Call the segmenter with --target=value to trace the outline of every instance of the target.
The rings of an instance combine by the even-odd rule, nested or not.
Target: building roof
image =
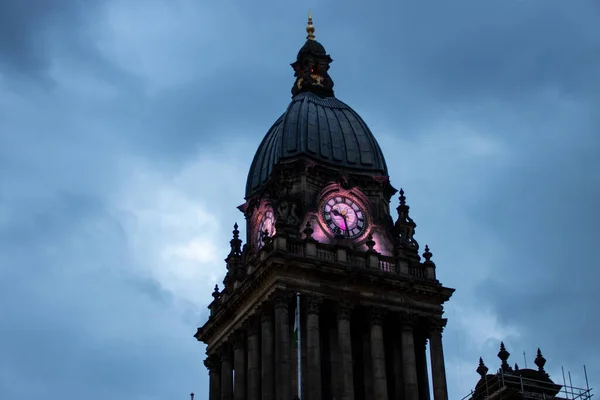
[[[322,45],[314,39],[314,27],[309,16],[307,41],[298,53],[297,60],[292,64],[296,79],[292,91],[293,98],[287,109],[268,131],[255,154],[248,176],[246,190],[246,198],[259,190],[269,179],[276,165],[285,161],[303,157],[318,163],[355,173],[362,173],[387,176],[387,166],[381,150],[374,136],[362,118],[349,106],[335,97],[333,90],[333,82],[328,73],[329,65],[332,61]]]

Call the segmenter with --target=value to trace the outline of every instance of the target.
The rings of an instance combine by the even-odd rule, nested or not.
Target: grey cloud
[[[191,389],[202,399],[207,389],[201,348],[190,335],[205,318],[205,304],[174,306],[174,294],[135,272],[125,220],[114,203],[114,193],[127,188],[128,159],[140,157],[170,177],[199,153],[229,154],[231,143],[257,143],[288,103],[293,76],[289,65],[304,40],[305,6],[268,2],[261,6],[239,3],[234,9],[244,31],[231,21],[211,21],[233,31],[197,53],[188,53],[185,60],[201,69],[215,61],[207,75],[200,74],[184,84],[150,92],[153,77],[141,76],[135,68],[126,68],[94,45],[94,29],[104,29],[100,16],[107,2],[2,2],[0,6],[0,86],[0,299],[1,329],[0,398],[50,398],[185,398]],[[600,176],[597,108],[599,102],[598,9],[592,2],[536,1],[486,1],[379,3],[368,7],[358,2],[324,4],[313,10],[318,37],[335,60],[331,70],[338,96],[362,114],[384,146],[394,186],[406,188],[420,244],[430,243],[442,282],[457,289],[454,306],[447,307],[450,320],[445,345],[450,370],[460,362],[474,367],[462,371],[463,383],[451,382],[454,399],[474,383],[477,357],[482,354],[493,368],[498,344],[489,339],[480,349],[457,322],[463,305],[491,310],[503,325],[517,327],[521,335],[507,338],[514,359],[520,363],[519,350],[542,346],[551,364],[578,365],[598,358],[598,321],[592,307],[598,272],[593,268]],[[227,228],[241,217],[236,209],[222,209],[221,204],[239,204],[244,187],[236,188],[239,198],[219,203],[217,193],[203,194],[200,175],[189,192],[206,197]],[[477,155],[465,149],[459,131],[470,131],[479,139],[501,147],[498,153]],[[64,69],[48,78],[48,65],[56,61]],[[253,147],[236,160],[249,165]],[[219,57],[223,51],[235,52],[235,57]],[[600,370],[589,369],[597,383]],[[44,76],[55,84],[39,85]],[[198,35],[205,34],[199,20]]]
[[[77,44],[77,39],[85,35],[83,28],[88,18],[96,12],[99,1],[88,1],[84,2],[68,0],[58,0],[50,2],[39,0],[30,0],[26,1],[5,1],[0,4],[0,65],[16,75],[41,76],[50,65],[53,55],[50,50],[56,49],[58,43]],[[83,46],[78,49],[83,50]]]
[[[97,216],[62,213],[63,218],[73,218],[73,234],[69,235],[47,232],[50,237],[43,240],[28,239],[27,248],[10,246],[5,241],[0,248],[9,261],[18,259],[21,264],[2,269],[3,290],[0,295],[2,315],[3,359],[0,363],[0,376],[16,379],[3,385],[0,391],[5,398],[70,397],[104,398],[108,396],[122,398],[153,398],[176,397],[187,394],[187,389],[202,381],[201,364],[193,358],[201,356],[201,347],[189,340],[195,324],[183,321],[174,308],[170,295],[154,282],[132,275],[127,268],[133,263],[124,246],[126,240],[118,223],[101,211]],[[164,380],[165,371],[175,374]],[[187,353],[189,357],[173,357]],[[196,312],[195,319],[203,318]]]

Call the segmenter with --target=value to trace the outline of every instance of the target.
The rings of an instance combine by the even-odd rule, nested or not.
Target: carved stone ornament
[[[260,329],[260,320],[258,316],[256,315],[252,315],[244,322],[243,327],[246,329],[249,336],[256,335],[259,333]]]
[[[276,223],[279,224],[294,226],[300,226],[301,220],[299,217],[300,211],[300,207],[298,202],[288,199],[283,199],[279,201],[278,200],[275,211],[276,219]]]
[[[289,307],[291,297],[291,293],[282,290],[278,290],[273,293],[273,300],[275,308],[285,308]]]
[[[383,308],[379,307],[372,307],[369,311],[369,318],[371,325],[382,325],[385,318],[387,314],[387,310]]]
[[[443,330],[447,323],[447,319],[435,319],[437,320],[433,320],[429,321],[429,329],[431,333],[433,333],[441,335],[443,331]]]
[[[246,336],[244,330],[240,329],[239,329],[234,333],[233,344],[233,348],[234,350],[243,349],[245,348]]]
[[[273,306],[272,302],[268,301],[265,301],[260,307],[260,314],[261,322],[269,321],[273,319],[273,315],[272,310],[273,312]]]
[[[312,295],[310,295],[306,297],[306,301],[307,313],[310,314],[318,314],[323,300],[320,296]]]
[[[337,304],[336,311],[336,313],[338,320],[350,320],[353,311],[355,307],[355,305],[347,301],[342,301]]]
[[[415,327],[417,323],[418,319],[417,316],[411,313],[400,313],[399,316],[400,321],[402,330],[410,330],[412,331]]]
[[[208,355],[204,362],[205,367],[210,371],[208,372],[219,372],[220,370],[221,364],[219,356],[218,356],[214,354],[210,354],[212,355]]]
[[[219,352],[221,357],[222,362],[231,362],[232,358],[231,350],[232,350],[230,343],[225,343],[219,348]]]

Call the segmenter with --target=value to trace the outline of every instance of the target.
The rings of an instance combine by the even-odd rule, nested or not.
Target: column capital
[[[220,358],[220,357],[215,354],[210,354],[212,355],[208,355],[204,362],[205,367],[209,370],[209,373],[216,372],[220,372],[221,363]]]
[[[429,321],[429,329],[430,333],[435,334],[437,334],[441,336],[444,329],[447,323],[447,319],[443,318],[442,319],[438,319],[432,320]]]
[[[382,325],[384,321],[388,311],[387,309],[380,307],[371,307],[369,310],[369,320],[371,325]]]
[[[402,330],[408,330],[412,331],[416,327],[418,320],[418,316],[412,313],[400,313],[399,316],[400,321]]]
[[[336,315],[338,320],[349,320],[353,311],[355,307],[355,305],[354,304],[347,301],[340,301],[336,306]]]
[[[271,301],[267,300],[261,304],[257,310],[257,311],[260,315],[260,318],[261,322],[265,321],[269,321],[273,319],[272,311],[272,307],[273,305]]]
[[[323,299],[321,296],[313,295],[307,295],[306,298],[307,313],[310,314],[318,314],[320,310],[320,307],[322,303]]]
[[[243,349],[245,348],[246,336],[245,332],[243,329],[239,329],[234,332],[233,341],[233,348],[234,350]]]
[[[260,327],[260,319],[258,315],[254,314],[250,316],[242,323],[242,328],[246,330],[248,335],[254,335],[258,334]]]
[[[276,290],[272,295],[272,300],[274,303],[274,307],[277,308],[283,307],[285,308],[289,307],[290,301],[292,297],[292,293],[282,290]]]
[[[232,350],[231,344],[228,341],[220,346],[219,351],[218,349],[221,359],[222,362],[231,362],[232,358],[231,350]]]

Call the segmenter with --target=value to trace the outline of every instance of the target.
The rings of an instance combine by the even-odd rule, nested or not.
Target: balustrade
[[[420,265],[410,265],[404,269],[398,266],[395,259],[391,257],[378,254],[368,256],[368,252],[358,251],[353,249],[336,247],[330,244],[326,244],[289,237],[275,237],[274,242],[278,245],[274,248],[261,250],[261,259],[266,259],[273,250],[282,250],[294,256],[312,258],[326,262],[333,263],[338,263],[354,269],[377,269],[385,273],[397,275],[407,274],[412,277],[420,279],[430,279],[430,274],[426,268]]]

